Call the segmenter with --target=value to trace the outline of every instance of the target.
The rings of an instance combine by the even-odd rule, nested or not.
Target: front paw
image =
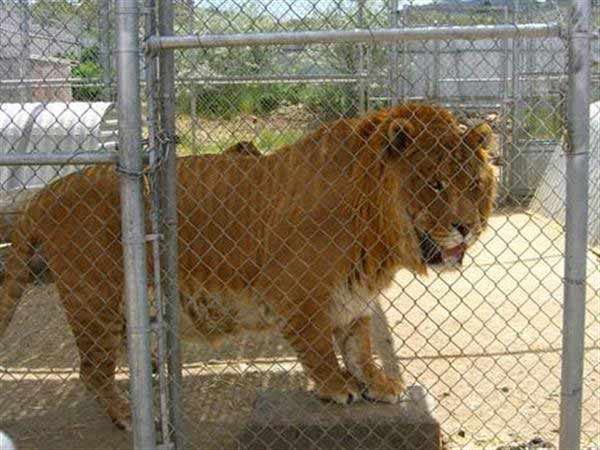
[[[129,403],[125,400],[121,400],[119,399],[108,406],[107,411],[112,421],[116,427],[122,430],[130,432],[132,431],[132,422],[131,411]]]
[[[363,397],[368,400],[393,404],[397,403],[405,390],[404,383],[400,377],[392,377],[381,372],[369,382],[367,384],[366,388],[363,392]]]
[[[338,404],[348,405],[354,403],[360,399],[361,395],[361,390],[357,381],[350,375],[342,372],[339,376],[335,376],[323,383],[316,390],[316,394],[321,400],[334,402]]]

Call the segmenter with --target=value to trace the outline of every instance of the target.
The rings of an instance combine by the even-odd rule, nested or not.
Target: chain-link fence
[[[580,437],[582,449],[600,446],[598,223],[600,130],[598,4],[591,6],[591,91],[576,82],[580,49],[568,39],[580,25],[566,3],[504,2],[435,3],[368,0],[233,1],[12,1],[0,2],[0,145],[2,298],[0,305],[0,426],[20,448],[437,448],[554,448],[568,448]],[[580,160],[590,122],[589,225],[580,221],[585,169]],[[582,398],[580,427],[578,421],[578,395]],[[588,118],[581,102],[591,102]]]

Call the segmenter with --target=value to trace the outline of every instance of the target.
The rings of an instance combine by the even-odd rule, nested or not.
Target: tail
[[[27,284],[30,279],[30,272],[28,262],[33,257],[35,250],[35,241],[34,222],[27,208],[25,212],[19,219],[12,233],[12,244],[7,256],[4,269],[5,275],[2,292],[0,299],[0,338],[4,335],[10,323]]]

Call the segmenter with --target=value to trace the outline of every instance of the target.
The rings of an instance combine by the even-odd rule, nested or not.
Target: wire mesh
[[[110,253],[121,255],[119,228],[99,239],[95,238],[107,231],[102,220],[119,220],[118,183],[107,190],[88,177],[90,168],[69,164],[75,154],[78,161],[92,161],[115,150],[118,139],[118,119],[114,102],[112,65],[104,65],[111,57],[114,16],[101,27],[99,20],[112,11],[100,8],[104,3],[89,2],[21,1],[0,2],[0,150],[4,162],[27,156],[32,163],[0,167],[3,293],[23,283],[27,288],[9,328],[4,330],[12,311],[5,301],[2,307],[2,336],[0,364],[0,428],[13,437],[17,448],[73,448],[76,441],[91,447],[110,441],[110,437],[93,437],[83,432],[103,410],[77,379],[84,379],[96,370],[94,382],[102,384],[101,370],[110,369],[111,352],[104,352],[102,345],[107,342],[92,314],[86,314],[85,292],[95,290],[95,302],[118,317],[121,310],[105,293],[118,284],[98,271],[100,260],[108,258],[118,271],[121,258],[111,259]],[[83,268],[91,279],[77,287],[65,288],[63,277],[48,269],[59,255],[65,256],[68,267]],[[27,206],[36,204],[41,208],[32,232],[38,233],[37,242],[26,250],[28,263],[10,256],[25,238]],[[89,242],[78,246],[68,242],[71,230],[63,227],[65,217],[78,217],[72,223]],[[117,382],[124,393],[128,389],[121,374]],[[77,183],[80,189],[70,195],[64,192]],[[51,184],[54,193],[36,195]],[[105,174],[113,170],[105,167],[97,170]],[[109,200],[114,202],[114,207],[107,207]],[[54,158],[54,165],[46,165]]]
[[[326,252],[343,248],[350,226],[338,224],[334,235],[324,222],[301,224],[315,233],[301,250],[266,254],[259,268],[238,253],[255,231],[275,233],[273,220],[266,211],[283,191],[299,200],[281,221],[286,234],[293,235],[301,227],[295,216],[307,214],[302,199],[328,209],[341,175],[318,179],[320,159],[308,151],[318,145],[308,141],[294,147],[299,159],[280,173],[263,171],[294,143],[318,129],[330,134],[335,120],[350,120],[403,101],[435,101],[454,113],[463,131],[485,122],[493,129],[491,152],[499,185],[497,205],[486,232],[466,254],[461,271],[418,276],[402,269],[376,297],[362,300],[372,315],[376,360],[393,376],[400,371],[406,385],[420,384],[434,401],[433,412],[448,448],[550,448],[558,443],[564,247],[565,168],[562,153],[565,103],[566,47],[561,38],[539,39],[415,42],[394,45],[340,44],[211,49],[175,52],[177,155],[197,170],[180,172],[181,232],[191,236],[213,236],[204,247],[191,238],[181,244],[183,335],[194,340],[182,339],[183,445],[187,448],[235,448],[255,442],[270,446],[246,424],[259,392],[315,389],[314,382],[303,370],[293,343],[276,333],[227,335],[240,327],[253,328],[255,317],[280,322],[261,299],[286,285],[291,272],[297,275],[296,289],[314,289],[329,270],[315,274],[315,269],[293,272],[289,261],[302,252],[312,255],[315,268]],[[2,340],[0,363],[0,427],[14,438],[18,448],[127,448],[130,436],[114,428],[102,404],[93,399],[103,390],[96,385],[87,393],[77,375],[82,364],[105,370],[118,352],[108,337],[122,338],[122,318],[99,327],[101,317],[121,317],[121,305],[110,296],[120,287],[120,232],[109,225],[118,219],[116,174],[105,168],[106,178],[93,178],[86,172],[64,178],[73,168],[37,167],[2,168],[3,222],[12,227],[25,199],[60,176],[68,194],[56,192],[44,209],[42,234],[45,247],[37,249],[29,269],[37,273]],[[116,138],[112,2],[14,2],[0,3],[0,93],[3,103],[0,107],[2,152],[64,152],[107,149]],[[553,3],[409,4],[394,12],[388,1],[202,1],[175,1],[175,34],[370,29],[397,26],[492,24],[564,21],[566,5]],[[598,108],[592,109],[590,195],[591,212],[582,446],[599,446],[599,336],[597,229],[599,127]],[[254,280],[278,263],[282,277],[258,286]],[[194,271],[220,275],[197,287],[186,274]],[[302,187],[282,181],[309,169],[315,173]],[[128,370],[119,362],[115,379],[120,390],[127,392]],[[593,97],[598,98],[600,73],[597,60],[593,66]],[[89,351],[79,355],[68,321],[80,342],[86,338]],[[243,301],[224,293],[248,285]],[[58,294],[78,316],[90,320],[86,325],[64,310]],[[85,296],[93,288],[97,308],[92,314]],[[375,422],[370,430],[384,445],[386,436]],[[170,139],[157,129],[155,150]],[[71,258],[63,271],[57,262],[63,254]],[[157,387],[154,410],[159,417],[161,398]],[[316,446],[318,438],[308,434],[305,441]],[[48,262],[54,275],[43,279]],[[217,348],[206,343],[221,338]],[[10,243],[10,230],[1,236]],[[599,10],[593,9],[596,28]]]

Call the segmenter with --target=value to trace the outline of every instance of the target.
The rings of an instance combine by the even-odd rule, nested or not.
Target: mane
[[[383,159],[383,150],[388,140],[382,126],[392,110],[388,109],[357,119],[342,119],[323,125],[294,144],[282,148],[268,157],[299,174],[310,160],[308,173],[296,178],[295,192],[301,192],[316,199],[321,195],[328,195],[320,184],[328,188],[335,176],[348,192],[343,196],[349,207],[351,233],[357,238],[353,244],[352,259],[346,282],[350,285],[359,285],[375,291],[389,285],[398,269],[403,267],[422,274],[427,270],[422,263],[416,235],[409,219],[397,197],[400,181],[396,175],[386,168],[387,164]],[[394,115],[410,117],[424,107],[427,116],[435,117],[441,109],[409,104],[401,108],[394,108]],[[318,181],[321,176],[329,179],[330,183]]]
[[[397,270],[403,267],[418,273],[424,273],[424,267],[420,260],[414,232],[408,216],[403,209],[398,196],[400,180],[387,169],[383,157],[383,150],[388,142],[382,127],[391,110],[385,110],[366,117],[359,125],[359,133],[365,141],[356,154],[352,172],[352,184],[353,188],[352,203],[354,212],[353,225],[357,238],[356,249],[357,257],[349,280],[352,285],[356,283],[373,291],[387,287],[391,282]],[[411,114],[411,104],[402,109]]]

